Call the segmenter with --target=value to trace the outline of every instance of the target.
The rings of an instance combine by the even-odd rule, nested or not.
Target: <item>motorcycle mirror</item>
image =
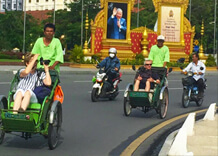
[[[173,69],[171,68],[170,67],[168,73],[172,72]]]
[[[177,61],[177,63],[184,63],[185,59],[186,58],[179,58]]]
[[[132,69],[135,71],[136,70],[135,65],[132,65]]]
[[[200,67],[200,70],[204,70],[204,67]]]

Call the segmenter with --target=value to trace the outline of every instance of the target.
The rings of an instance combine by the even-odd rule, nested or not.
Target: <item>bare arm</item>
[[[48,65],[46,65],[44,64],[45,73],[46,75],[44,81],[43,79],[43,83],[47,86],[50,86],[51,84],[51,79],[49,71],[49,69]]]
[[[20,76],[21,77],[26,77],[31,71],[39,55],[40,54],[35,54],[31,60],[30,59],[29,63],[26,64],[26,66],[25,70],[21,71]]]

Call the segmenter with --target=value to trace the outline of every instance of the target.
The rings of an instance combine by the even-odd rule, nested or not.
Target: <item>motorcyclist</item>
[[[112,85],[113,83],[113,79],[114,79],[119,76],[120,65],[120,61],[117,57],[117,55],[116,57],[117,52],[116,48],[110,48],[109,51],[109,57],[107,57],[96,66],[98,68],[104,68],[104,69],[108,76],[108,83],[109,81]]]
[[[204,93],[204,88],[205,84],[204,81],[204,77],[206,69],[206,67],[203,62],[199,61],[199,57],[198,53],[193,53],[192,56],[192,62],[190,63],[189,64],[185,69],[183,69],[182,73],[187,74],[188,71],[190,71],[194,73],[193,77],[192,78],[192,82],[198,87],[199,95],[198,93],[198,98],[202,98]]]

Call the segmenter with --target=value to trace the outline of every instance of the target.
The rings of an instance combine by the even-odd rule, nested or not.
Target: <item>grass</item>
[[[0,59],[0,62],[21,62],[23,60],[19,59]]]

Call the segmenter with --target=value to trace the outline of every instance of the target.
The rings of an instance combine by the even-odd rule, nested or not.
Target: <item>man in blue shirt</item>
[[[117,52],[116,48],[110,48],[109,51],[109,57],[107,57],[101,62],[96,66],[102,68],[104,67],[104,69],[108,76],[108,80],[112,85],[112,80],[116,78],[117,77],[118,77],[120,66],[120,62],[118,58],[116,56]]]
[[[113,14],[109,18],[107,23],[108,25],[108,29],[110,29],[111,33],[109,34],[109,38],[114,39],[126,39],[126,21],[123,17],[122,19],[123,13],[122,9],[118,8],[117,10],[116,6],[113,10]]]

